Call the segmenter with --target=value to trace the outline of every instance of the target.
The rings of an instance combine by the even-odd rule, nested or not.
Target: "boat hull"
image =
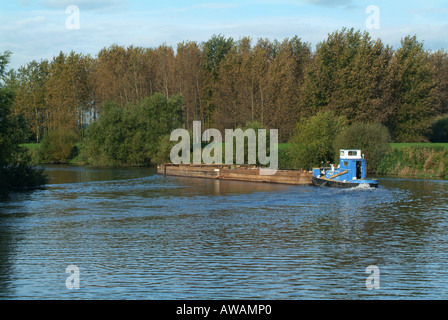
[[[377,188],[378,184],[377,180],[356,180],[356,182],[346,182],[328,179],[322,178],[313,177],[312,180],[312,184],[318,186],[338,187],[341,188],[352,188],[357,187],[361,185],[367,185],[371,187]]]

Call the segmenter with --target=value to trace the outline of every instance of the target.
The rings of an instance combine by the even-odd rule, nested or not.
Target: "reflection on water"
[[[69,299],[74,298],[97,299],[276,299],[398,299],[408,298],[435,299],[446,298],[448,292],[447,207],[448,181],[404,180],[381,177],[379,189],[339,189],[303,186],[294,186],[158,176],[151,168],[93,168],[62,166],[48,166],[50,183],[46,189],[30,192],[9,194],[0,198],[0,297],[7,298]],[[65,270],[70,264],[80,267],[80,290],[68,290],[65,285],[67,277]],[[377,265],[380,270],[380,289],[366,290],[366,266]]]

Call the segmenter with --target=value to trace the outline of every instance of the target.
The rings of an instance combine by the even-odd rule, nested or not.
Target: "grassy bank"
[[[395,144],[383,158],[378,166],[377,173],[402,177],[435,178],[448,178],[448,144]]]
[[[52,164],[57,162],[55,162],[47,161],[42,160],[41,148],[41,144],[39,143],[28,143],[24,144],[19,145],[28,150],[29,154],[30,154],[32,163],[33,165],[40,164]],[[56,163],[62,164],[84,165],[88,164],[85,159],[84,159],[80,153],[77,153],[73,158],[67,159],[65,160],[67,161],[61,161]],[[80,149],[80,143],[75,143],[75,148]]]

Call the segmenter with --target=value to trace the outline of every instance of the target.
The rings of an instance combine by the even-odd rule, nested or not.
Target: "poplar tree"
[[[428,52],[424,50],[423,43],[418,42],[416,36],[408,36],[401,40],[401,46],[395,54],[393,63],[397,69],[397,74],[399,85],[397,92],[398,98],[400,102],[394,111],[394,116],[389,123],[394,139],[399,142],[419,142],[426,141],[429,133],[430,122],[436,113],[435,101],[435,97],[437,85],[434,79],[433,70],[429,63]]]

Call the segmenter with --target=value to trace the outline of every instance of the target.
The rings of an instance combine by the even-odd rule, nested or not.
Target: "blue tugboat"
[[[333,166],[329,167],[313,168],[313,174],[312,181],[314,185],[321,186],[352,188],[362,185],[378,188],[378,181],[375,179],[366,179],[366,162],[363,155],[361,154],[361,150],[340,150],[340,163],[338,167]]]

